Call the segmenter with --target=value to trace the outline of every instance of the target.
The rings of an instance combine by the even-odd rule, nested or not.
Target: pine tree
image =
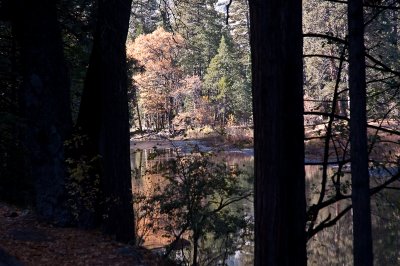
[[[237,54],[231,41],[222,36],[221,39],[217,54],[211,61],[204,78],[203,94],[205,97],[214,108],[214,118],[224,124],[227,118],[234,118],[237,120],[247,120],[251,115],[251,98],[250,83],[247,78],[243,65],[237,62]]]
[[[129,38],[134,39],[142,34],[149,34],[153,32],[160,27],[164,28],[167,31],[172,32],[176,29],[173,29],[172,24],[176,16],[174,10],[174,6],[173,2],[160,0],[134,0],[132,4],[130,21],[129,30],[128,34]]]
[[[181,61],[181,64],[187,75],[196,75],[202,78],[210,61],[215,55],[217,51],[223,24],[223,18],[221,14],[215,10],[215,1],[211,0],[206,0],[194,3],[188,2],[180,2],[176,3],[175,12],[179,20],[175,20],[173,27],[188,41],[188,48]]]
[[[236,1],[232,1],[227,11],[228,27],[234,41],[239,47],[241,52],[246,53],[249,57],[250,49],[249,38],[250,24],[249,9],[247,0],[238,0]]]

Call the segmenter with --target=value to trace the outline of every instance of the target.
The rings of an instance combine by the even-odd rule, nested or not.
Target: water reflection
[[[253,265],[253,232],[241,231],[236,238],[232,239],[232,236],[222,236],[215,240],[211,235],[201,240],[201,251],[199,255],[199,265]],[[165,167],[165,162],[176,156],[176,148],[154,148],[148,149],[137,149],[131,151],[132,186],[134,193],[152,193],[155,186],[163,186],[164,178],[159,174]],[[248,152],[232,151],[227,151],[219,154],[215,159],[226,162],[230,169],[240,169],[252,174],[253,170],[253,158]],[[173,241],[162,236],[163,232],[151,232],[144,237],[144,246],[154,250],[161,250]],[[230,209],[235,211],[238,215],[244,217],[248,220],[253,220],[253,205],[252,200],[241,200],[229,206]],[[188,255],[183,253],[178,248],[175,252],[175,258],[182,258]],[[179,154],[190,151],[190,149],[180,149]],[[246,184],[249,190],[252,190],[252,182]],[[232,246],[233,250],[223,248],[222,247]],[[189,239],[190,235],[183,235],[183,238]],[[139,224],[137,229],[144,231]],[[246,180],[241,180],[240,183],[249,182]],[[242,239],[240,236],[247,235]],[[190,253],[190,249],[186,251]]]
[[[397,189],[391,189],[372,196],[372,213],[375,265],[400,265],[400,197]],[[352,211],[346,213],[334,226],[323,230],[310,239],[307,246],[308,258],[308,265],[352,265]],[[155,184],[159,185],[164,179],[157,173],[162,169],[165,161],[175,156],[175,148],[166,148],[160,149],[148,148],[132,150],[131,155],[132,183],[133,191],[150,192]],[[318,201],[322,171],[320,166],[305,166],[306,174],[306,192],[308,207]],[[253,265],[253,250],[254,246],[251,235],[248,240],[245,240],[239,250],[226,258],[226,265],[235,266]],[[253,168],[253,157],[251,152],[229,151],[224,153],[225,160],[231,165],[236,165],[252,172]],[[320,212],[319,220],[324,219],[330,214],[334,217],[349,205],[351,200],[343,200],[332,205]],[[155,233],[148,236],[144,245],[149,248],[161,248],[169,243]],[[370,172],[372,176],[372,186],[388,177],[383,177],[380,169],[375,169]],[[246,201],[241,207],[246,211],[242,214],[254,216],[252,202]],[[210,241],[202,243],[204,247],[215,248],[218,243]],[[327,197],[334,194],[334,186],[327,188]],[[350,175],[346,173],[342,176],[343,181],[350,181]],[[328,168],[328,178],[338,169]],[[219,265],[216,261],[208,265]],[[345,188],[349,191],[345,192],[350,194],[350,187]],[[186,148],[185,153],[191,150]]]
[[[399,221],[400,215],[400,198],[398,192],[394,190],[384,190],[371,198],[371,203],[374,257],[374,265],[400,265],[400,225]],[[307,246],[308,258],[308,265],[353,265],[352,251],[353,247],[352,238],[352,212],[349,211],[333,226],[323,230],[310,239]],[[322,170],[317,166],[306,166],[306,190],[308,205],[314,204],[318,201]],[[351,200],[343,200],[328,207],[320,213],[319,220],[325,219],[330,213],[334,217],[350,204]],[[388,178],[387,172],[380,169],[374,169],[370,171],[371,177],[371,186],[375,186],[387,178]],[[333,175],[337,169],[330,168],[328,171],[328,177]],[[350,174],[343,175],[343,181],[350,180]],[[333,187],[328,188],[328,193],[333,194]],[[349,190],[346,194],[350,193],[350,187]]]

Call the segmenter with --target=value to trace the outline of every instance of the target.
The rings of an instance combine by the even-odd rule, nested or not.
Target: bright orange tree
[[[196,77],[187,77],[179,66],[178,62],[181,55],[185,48],[185,41],[180,35],[165,31],[163,28],[158,28],[153,33],[138,36],[135,40],[127,45],[127,55],[135,59],[144,70],[134,74],[133,78],[138,88],[139,104],[145,127],[158,130],[163,129],[167,126],[171,131],[173,128],[173,120],[179,113],[183,113],[196,107],[194,103],[195,94],[195,90],[200,90],[199,86],[200,80]]]

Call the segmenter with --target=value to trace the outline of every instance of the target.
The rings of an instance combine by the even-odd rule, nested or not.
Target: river
[[[131,162],[133,186],[133,191],[151,191],[154,185],[162,183],[163,177],[158,173],[162,168],[165,161],[176,156],[175,152],[178,148],[180,153],[189,153],[194,150],[207,152],[214,151],[223,154],[224,159],[228,164],[237,165],[252,173],[253,157],[253,149],[235,149],[224,147],[217,147],[211,146],[204,142],[194,140],[190,141],[167,142],[165,141],[137,142],[131,145]],[[372,212],[375,265],[400,265],[400,198],[395,189],[374,195],[372,199]],[[308,258],[308,265],[352,265],[352,213],[350,211],[333,226],[325,229],[310,239],[307,246]],[[249,235],[242,243],[235,252],[228,256],[225,262],[227,266],[242,266],[253,265],[253,236]],[[321,176],[321,170],[319,166],[311,165],[306,165],[306,192],[308,206],[317,201]],[[160,250],[169,242],[162,237],[161,232],[153,232],[146,237],[144,246],[151,249]],[[330,214],[334,217],[350,203],[349,199],[335,204],[320,212],[320,220]],[[251,201],[245,201],[243,215],[253,216],[253,207]],[[350,180],[349,174],[345,174],[343,178]],[[329,168],[329,174],[332,174],[335,168]],[[209,247],[210,243],[202,243]],[[153,156],[156,150],[158,156]],[[218,262],[209,265],[218,265]]]

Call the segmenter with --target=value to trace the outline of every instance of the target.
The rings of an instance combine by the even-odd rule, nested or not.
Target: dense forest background
[[[42,218],[59,226],[77,226],[83,228],[97,228],[123,242],[140,243],[134,225],[140,215],[132,209],[131,143],[140,140],[216,139],[226,147],[254,148],[254,192],[244,191],[233,185],[241,173],[223,168],[216,157],[205,155],[197,149],[191,158],[177,156],[173,165],[167,165],[170,185],[161,198],[145,199],[146,204],[172,203],[166,207],[172,215],[178,208],[191,211],[192,217],[179,216],[182,227],[174,226],[183,232],[175,238],[176,243],[187,231],[193,248],[190,265],[201,265],[200,257],[212,254],[200,249],[211,232],[220,239],[229,234],[236,235],[240,230],[250,232],[250,241],[255,241],[255,265],[320,265],[325,258],[334,264],[357,265],[395,265],[399,263],[399,144],[400,80],[399,57],[399,0],[350,1],[328,1],[306,0],[302,3],[282,3],[278,0],[176,1],[141,0],[95,1],[90,0],[56,1],[10,1],[0,2],[0,200],[14,204],[33,207]],[[208,214],[194,211],[204,207],[206,200],[236,202],[254,196],[254,227],[211,204]],[[203,198],[188,206],[183,198],[177,201],[173,192],[183,188],[173,181],[182,174],[205,182],[193,184]],[[319,166],[318,174],[310,179],[311,166]],[[230,222],[232,231],[223,231],[226,221]],[[226,252],[235,253],[233,241]],[[339,228],[353,226],[343,233]]]

